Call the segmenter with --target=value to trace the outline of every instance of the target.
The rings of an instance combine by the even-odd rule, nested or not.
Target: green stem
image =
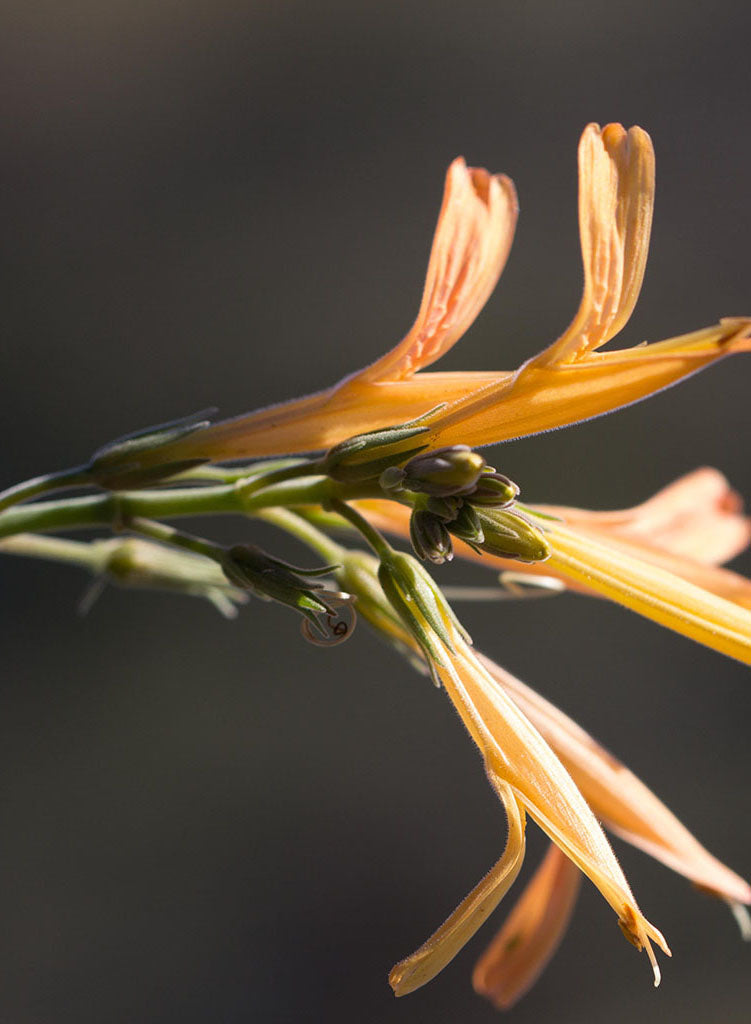
[[[343,556],[344,549],[311,523],[295,513],[281,508],[276,508],[259,511],[256,517],[282,529],[321,555],[325,562],[332,564],[340,562]]]
[[[0,511],[27,500],[40,494],[54,490],[83,485],[90,483],[86,466],[81,466],[36,477],[13,486],[0,493]]]
[[[361,533],[381,561],[388,560],[393,554],[393,549],[379,532],[356,510],[338,498],[334,498],[329,503],[329,507],[345,519]]]
[[[127,529],[165,544],[178,547],[208,558],[220,563],[224,560],[225,550],[222,546],[194,535],[185,533],[165,524],[141,517],[133,517],[127,521]]]
[[[42,559],[62,563],[73,564],[96,573],[103,569],[109,555],[112,541],[83,542],[54,537],[49,537],[22,533],[0,541],[0,553]]]
[[[301,467],[308,464],[308,460],[296,458],[281,459],[256,462],[234,467],[225,467],[210,465],[201,465],[185,471],[171,478],[171,483],[194,482],[219,483],[231,484],[270,475],[271,473],[297,466]]]
[[[341,484],[324,477],[315,477],[309,480],[296,479],[274,484],[250,495],[244,495],[242,489],[232,485],[224,485],[178,489],[111,492],[100,495],[35,503],[10,509],[0,515],[0,538],[23,532],[41,532],[99,526],[110,526],[117,529],[135,517],[151,519],[220,514],[252,515],[262,509],[278,506],[324,505],[337,498],[346,500],[377,496],[372,484]]]

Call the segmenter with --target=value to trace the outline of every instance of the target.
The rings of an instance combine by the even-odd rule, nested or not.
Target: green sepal
[[[430,428],[423,422],[446,406],[444,402],[415,419],[400,425],[356,435],[341,442],[330,449],[319,461],[320,472],[342,482],[355,482],[378,478],[383,471],[406,461],[426,449],[428,444],[416,445],[404,450],[404,443],[426,434]]]
[[[87,477],[102,487],[112,490],[147,486],[209,461],[203,457],[157,463],[153,457],[145,459],[145,455],[163,446],[173,443],[209,426],[216,409],[207,409],[179,419],[131,433],[104,445],[95,452],[86,467]]]

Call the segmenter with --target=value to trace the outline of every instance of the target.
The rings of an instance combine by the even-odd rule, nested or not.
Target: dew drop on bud
[[[318,628],[314,628],[311,622],[306,617],[301,624],[301,631],[304,638],[313,645],[323,647],[330,647],[338,645],[348,639],[354,631],[357,617],[350,596],[345,600],[332,595],[328,592],[324,592],[326,603],[333,607],[331,612],[317,616]]]

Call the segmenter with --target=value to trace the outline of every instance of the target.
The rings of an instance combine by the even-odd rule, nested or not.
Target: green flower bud
[[[471,502],[475,505],[499,508],[509,507],[519,495],[519,487],[507,477],[497,472],[483,474],[471,495]]]
[[[263,599],[275,601],[293,608],[303,615],[325,640],[330,634],[319,618],[336,616],[335,605],[348,595],[335,594],[330,601],[322,583],[309,582],[308,576],[314,578],[330,574],[336,570],[337,566],[327,566],[310,569],[296,567],[269,555],[255,545],[235,545],[227,551],[222,566],[225,574],[231,583]]]
[[[485,464],[483,457],[465,445],[456,445],[432,450],[417,455],[404,465],[404,487],[417,492],[437,497],[466,494],[473,491],[483,471]]]
[[[531,563],[546,560],[551,552],[545,535],[536,525],[517,511],[483,508],[476,511],[485,539],[479,546],[485,552],[505,558]]]
[[[424,421],[443,406],[439,406],[414,420],[393,427],[377,430],[354,436],[332,447],[320,461],[320,472],[338,481],[353,482],[375,479],[392,466],[396,466],[425,449],[427,444],[409,445],[410,441],[427,433],[430,427],[423,425]]]
[[[454,496],[440,497],[428,497],[425,508],[446,522],[450,522],[456,519],[463,504],[463,498]]]
[[[443,595],[430,576],[412,556],[399,552],[393,552],[389,558],[382,561],[378,570],[378,578],[384,593],[403,624],[425,653],[428,660],[442,664],[439,639],[448,649],[453,650],[450,629],[455,628],[469,644],[471,640],[461,625]]]
[[[442,519],[431,512],[426,510],[418,510],[413,512],[410,518],[410,534],[412,545],[417,555],[423,560],[428,560],[435,564],[442,564],[453,559],[453,550],[450,536]]]

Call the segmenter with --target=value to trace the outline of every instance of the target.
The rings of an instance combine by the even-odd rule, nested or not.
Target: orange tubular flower
[[[560,339],[515,371],[423,373],[469,329],[493,289],[504,266],[513,237],[517,215],[515,188],[508,178],[467,166],[460,157],[449,168],[420,310],[415,323],[401,343],[376,362],[325,391],[214,425],[159,450],[164,461],[202,457],[214,460],[320,450],[356,434],[414,419],[444,402],[448,407],[434,413],[425,441],[438,445],[458,443],[483,446],[592,418],[643,398],[729,354],[751,350],[750,319],[732,318],[693,333],[647,345],[604,353],[597,351],[620,331],[632,312],[641,287],[649,241],[654,195],[654,157],[650,138],[641,128],[590,124],[583,133],[579,149],[579,215],[585,289],[578,313]]]
[[[749,923],[744,904],[751,903],[751,887],[740,877],[709,853],[637,777],[556,707],[485,656],[473,651],[437,588],[414,560],[398,553],[392,560],[402,571],[391,570],[389,592],[398,600],[390,606],[377,580],[378,560],[359,552],[343,556],[344,578],[365,618],[411,660],[430,664],[435,679],[441,682],[482,755],[487,776],[505,808],[508,824],[507,844],[499,861],[423,946],[392,969],[389,979],[397,995],[404,995],[427,983],[444,968],[499,904],[519,872],[524,854],[525,813],[531,815],[552,840],[551,849],[493,943],[479,962],[473,976],[474,987],[500,1007],[509,1007],[531,986],[557,948],[573,911],[582,872],[588,875],[617,912],[625,933],[638,947],[645,946],[659,978],[648,940],[664,941],[642,915],[598,823],[729,904],[748,938]]]
[[[498,904],[518,873],[524,854],[524,819],[527,812],[581,872],[587,875],[614,909],[625,936],[639,949],[645,949],[653,968],[656,986],[661,977],[651,943],[655,942],[666,954],[671,955],[663,936],[642,914],[611,848],[588,803],[571,776],[544,738],[471,650],[449,613],[442,613],[444,639],[432,632],[432,643],[437,653],[432,666],[483,757],[488,778],[504,805],[509,825],[506,847],[500,860],[426,943],[392,969],[389,980],[397,996],[405,995],[428,982],[451,960]]]

